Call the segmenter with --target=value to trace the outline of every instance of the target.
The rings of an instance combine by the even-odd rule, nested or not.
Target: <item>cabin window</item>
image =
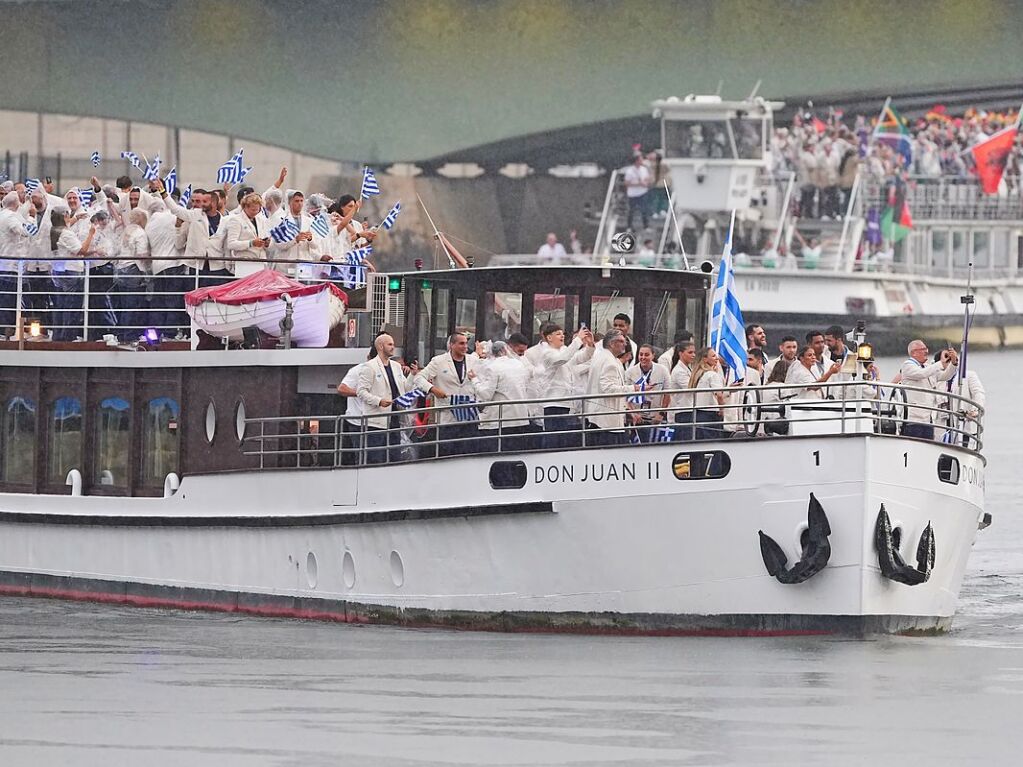
[[[591,327],[594,333],[604,335],[613,329],[613,319],[618,313],[623,313],[629,316],[631,322],[635,321],[635,304],[633,298],[615,293],[609,296],[593,295],[591,301]],[[635,328],[630,331],[630,336],[634,334]]]
[[[522,293],[506,292],[486,292],[485,296],[484,317],[484,330],[483,337],[488,340],[507,340],[512,334],[521,332]]]
[[[447,350],[447,339],[451,325],[451,310],[450,306],[451,292],[449,288],[438,288],[433,289],[434,325],[434,345],[427,355],[420,358],[420,364],[425,366],[431,356],[438,350],[442,353]]]
[[[952,235],[952,255],[954,268],[967,268],[969,260],[969,255],[967,251],[967,245],[966,232],[961,230],[953,230]]]
[[[937,469],[939,481],[950,484],[957,485],[960,479],[960,463],[956,457],[945,454],[940,454],[938,461]]]
[[[534,295],[533,320],[533,339],[539,339],[539,333],[542,326],[548,323],[557,324],[564,329],[567,337],[571,337],[578,328],[579,318],[579,296],[574,294],[554,293],[538,293]]]
[[[36,403],[32,400],[18,395],[8,400],[4,409],[2,437],[2,477],[4,482],[11,483],[30,484],[34,481],[36,442]]]
[[[424,366],[431,355],[428,347],[430,335],[432,331],[432,288],[423,286],[419,291],[419,297],[417,311],[417,333],[416,344],[411,359],[420,360]]]
[[[111,397],[102,400],[97,407],[96,447],[93,480],[96,485],[128,488],[128,469],[131,437],[130,424],[131,415],[129,402],[119,397]]]
[[[729,125],[725,119],[708,119],[706,120],[664,120],[664,145],[667,158],[688,158],[733,159],[736,154],[729,136]]]
[[[946,272],[949,266],[948,241],[948,233],[944,230],[933,230],[931,233],[931,265],[942,272]]]
[[[477,303],[475,299],[457,298],[455,308],[455,332],[463,333],[470,337],[470,342],[477,340],[481,340],[477,337],[476,326],[476,309]]]
[[[527,468],[523,461],[496,461],[491,466],[489,473],[489,481],[492,489],[519,489],[525,486],[528,477]]]
[[[663,351],[673,346],[675,336],[679,329],[678,316],[678,298],[668,291],[650,295],[646,298],[645,309],[645,315],[649,324],[649,331],[642,337],[656,348]]]
[[[988,232],[984,231],[976,231],[972,233],[973,261],[974,266],[978,269],[987,269],[991,266],[990,245],[990,237]]]
[[[726,476],[730,472],[731,464],[729,455],[723,451],[696,451],[676,454],[672,463],[672,472],[677,479],[683,480],[718,479]]]
[[[54,400],[51,406],[47,452],[47,480],[52,483],[62,484],[72,469],[82,470],[83,442],[83,413],[80,401],[75,397],[65,396]]]
[[[178,430],[179,406],[176,401],[168,397],[157,397],[147,403],[144,415],[142,434],[142,484],[162,487],[168,473],[178,473]]]

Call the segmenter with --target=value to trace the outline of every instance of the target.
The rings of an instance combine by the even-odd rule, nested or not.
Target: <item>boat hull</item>
[[[943,631],[949,626],[983,506],[983,463],[980,457],[939,444],[870,435],[780,440],[768,447],[760,440],[619,448],[600,451],[464,458],[352,470],[258,472],[186,477],[175,497],[164,499],[6,496],[6,510],[0,513],[0,589],[3,593],[342,621],[487,630],[602,633],[747,635]],[[801,584],[782,584],[768,574],[760,551],[758,530],[775,538],[793,564],[798,556],[811,492],[819,500],[830,522],[831,556],[824,570]],[[928,582],[910,587],[881,576],[873,533],[881,503],[903,535],[902,554],[909,563],[927,524],[935,530],[937,556]],[[732,469],[720,479],[676,479],[678,455],[696,450],[727,452]],[[528,481],[519,489],[490,488],[489,469],[495,460],[522,460]],[[957,483],[941,482],[935,470],[941,454],[956,456],[961,469]]]

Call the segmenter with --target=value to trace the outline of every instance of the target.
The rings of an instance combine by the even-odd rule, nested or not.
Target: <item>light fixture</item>
[[[861,362],[872,362],[874,361],[872,345],[864,342],[857,347],[857,359]]]
[[[39,338],[42,334],[42,329],[40,321],[31,321],[29,328],[29,333],[30,337],[35,338]]]

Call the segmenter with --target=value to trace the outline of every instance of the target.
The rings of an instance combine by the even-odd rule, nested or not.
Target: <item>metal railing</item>
[[[184,294],[195,289],[222,284],[237,279],[232,272],[239,264],[259,264],[279,271],[305,284],[334,283],[346,291],[366,286],[365,273],[323,277],[321,271],[331,267],[349,269],[346,263],[267,258],[256,260],[225,261],[232,269],[228,271],[211,272],[186,266],[173,267],[155,274],[129,265],[138,262],[150,265],[180,260],[176,257],[148,257],[121,261],[105,256],[89,256],[72,260],[82,266],[81,270],[52,271],[51,259],[25,258],[17,261],[17,272],[0,272],[0,328],[14,328],[14,339],[35,343],[49,340],[66,342],[112,340],[122,343],[137,341],[148,330],[163,338],[186,339],[190,337],[190,319],[185,309]]]
[[[562,398],[473,403],[490,418],[480,422],[436,423],[442,416],[466,405],[443,405],[353,417],[347,415],[255,417],[247,419],[242,454],[259,457],[259,468],[345,468],[483,454],[526,453],[730,439],[781,439],[812,436],[874,435],[942,442],[978,455],[982,449],[984,408],[954,393],[866,380],[801,386],[784,384],[777,385],[647,391],[640,393],[651,400],[649,408],[625,404],[627,395],[584,395]],[[723,392],[726,400],[720,407],[698,408],[694,398]],[[620,426],[597,428],[589,418],[618,421]],[[914,404],[913,395],[927,394],[934,404]],[[933,431],[933,440],[919,436],[920,429]],[[687,404],[669,404],[677,396],[688,400]],[[608,399],[622,406],[606,408]]]
[[[905,177],[905,198],[915,220],[1011,221],[1023,220],[1023,198],[1019,176],[1006,176],[1006,194],[988,195],[984,194],[977,179],[972,177],[930,176],[912,175]],[[865,174],[862,195],[862,210],[874,208],[882,211],[888,204],[888,190],[893,178]]]

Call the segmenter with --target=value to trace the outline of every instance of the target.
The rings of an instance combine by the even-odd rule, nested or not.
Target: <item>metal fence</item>
[[[812,436],[872,435],[928,440],[905,426],[912,423],[933,430],[933,439],[979,455],[983,445],[983,407],[953,393],[867,380],[813,385],[816,397],[805,386],[779,385],[671,390],[644,393],[646,397],[667,399],[652,408],[627,405],[625,395],[611,396],[618,406],[607,407],[608,395],[590,395],[567,398],[482,402],[473,405],[493,416],[488,420],[464,423],[458,430],[437,423],[442,413],[450,413],[466,405],[443,405],[354,418],[342,415],[263,417],[247,418],[242,454],[259,457],[259,468],[335,468],[429,460],[468,455],[540,452],[733,439],[783,439]],[[697,408],[693,395],[723,393],[726,400],[719,408]],[[619,419],[621,426],[596,429],[587,418]],[[934,404],[913,404],[913,394],[927,394]],[[570,413],[552,412],[549,408],[567,409]],[[530,409],[524,418],[522,407]]]

